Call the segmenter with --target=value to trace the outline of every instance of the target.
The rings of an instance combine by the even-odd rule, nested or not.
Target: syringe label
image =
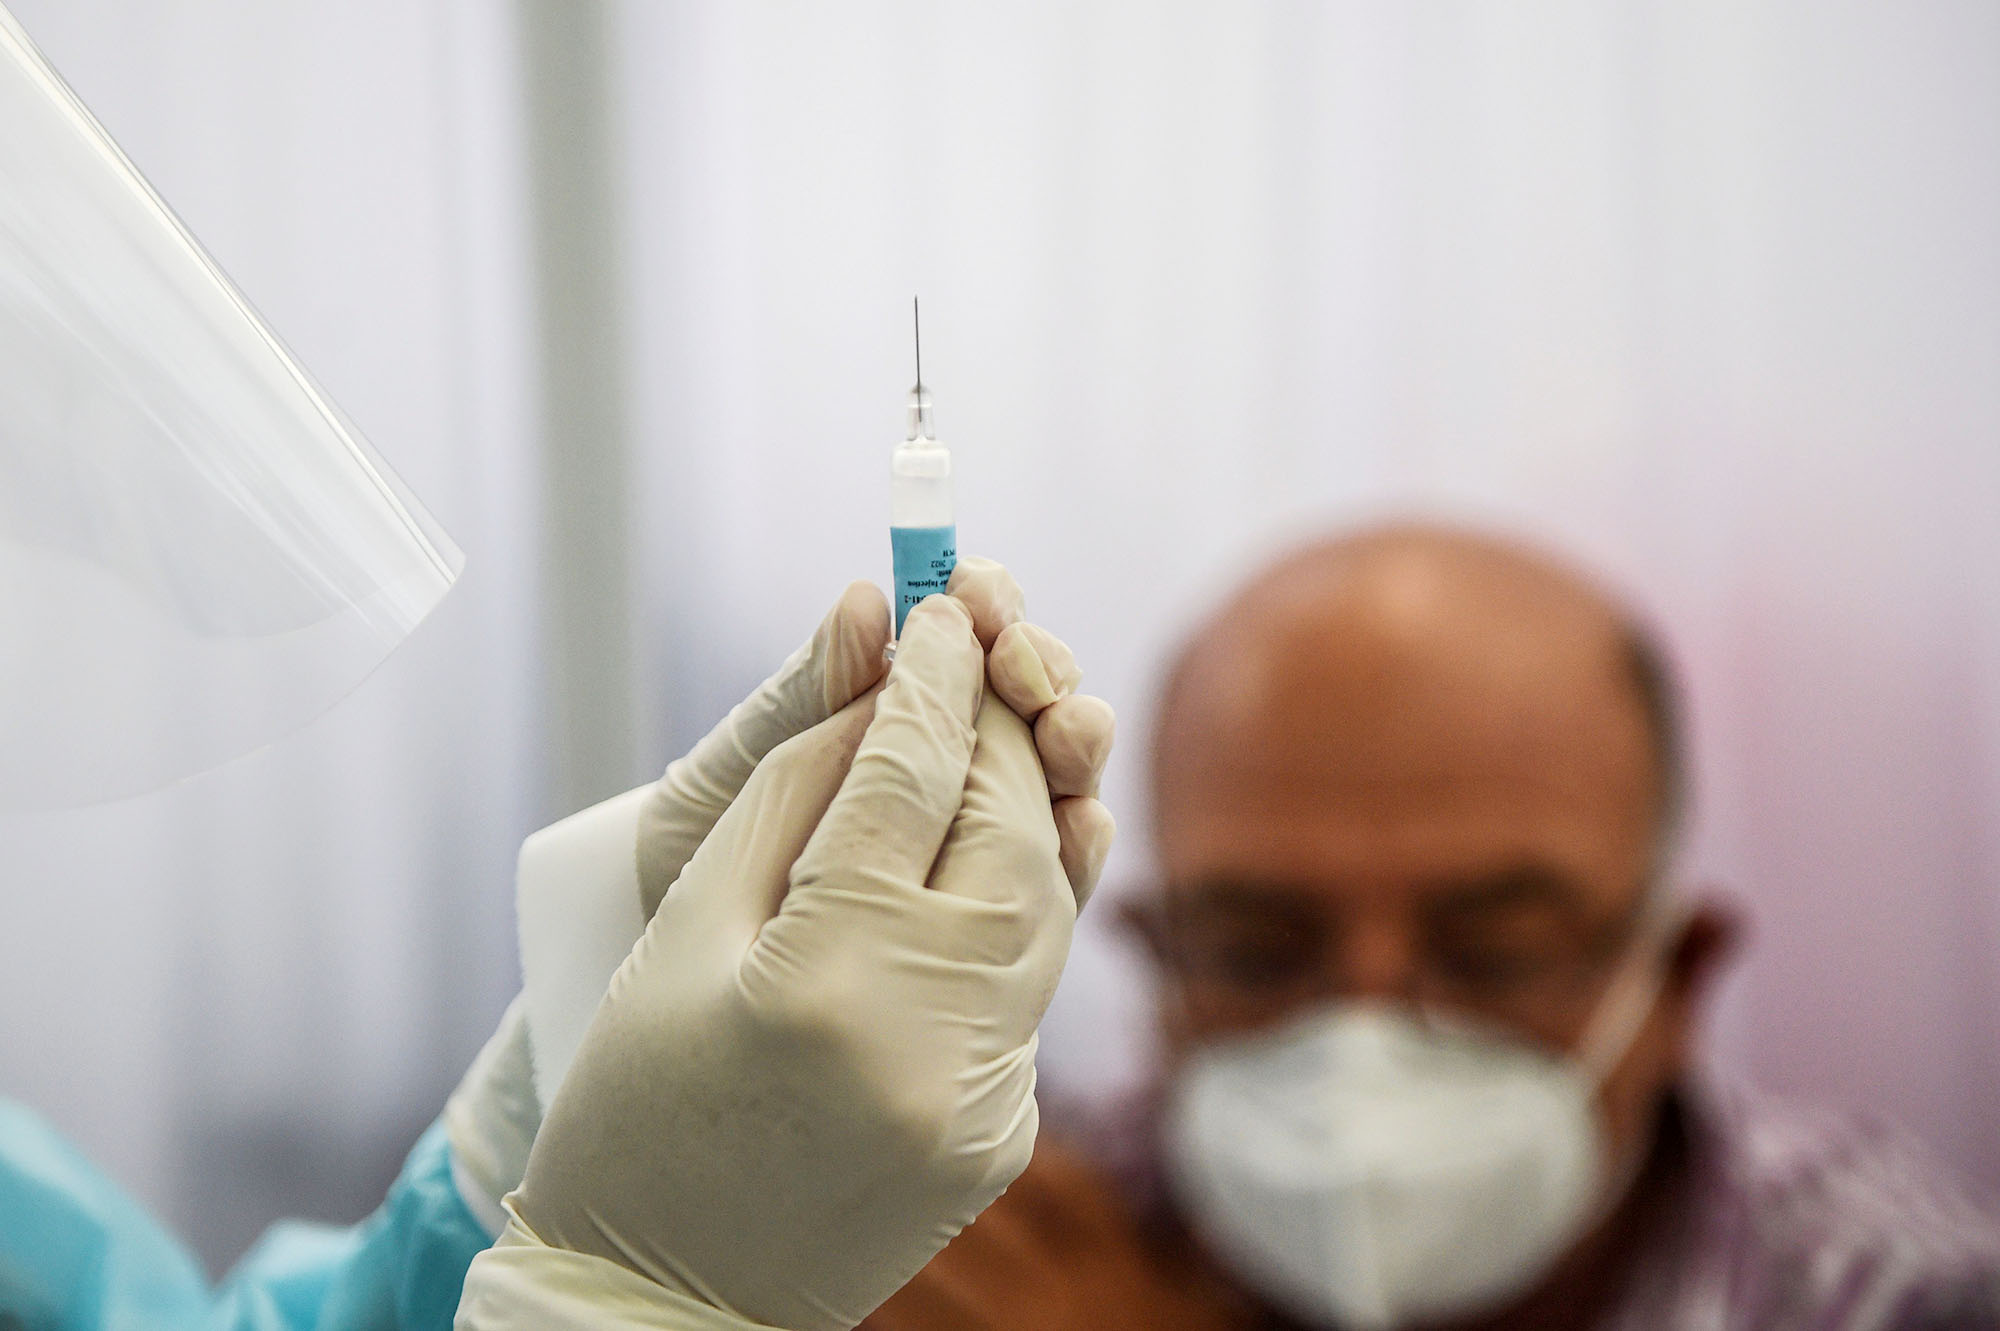
[[[896,597],[895,622],[898,635],[910,610],[927,596],[944,592],[956,562],[956,525],[923,528],[895,527],[890,528]]]

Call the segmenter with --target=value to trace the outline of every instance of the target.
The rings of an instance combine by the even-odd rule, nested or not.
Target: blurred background
[[[468,551],[466,577],[427,625],[347,703],[273,748],[149,798],[0,822],[0,1092],[34,1104],[222,1265],[280,1214],[352,1219],[369,1209],[516,987],[511,860],[527,831],[654,774],[805,636],[847,579],[887,576],[885,465],[911,376],[908,298],[924,298],[926,376],[959,468],[962,547],[1006,560],[1120,714],[1125,739],[1106,792],[1124,827],[1113,883],[1146,873],[1143,756],[1158,665],[1206,602],[1282,541],[1381,513],[1450,513],[1528,534],[1599,571],[1665,627],[1691,691],[1699,801],[1686,872],[1745,903],[1755,936],[1715,1010],[1710,1055],[1722,1075],[1902,1124],[1992,1197],[2000,1181],[2000,9],[1984,0],[1708,0],[948,5],[451,0],[9,0],[15,14],[199,237]],[[1144,1068],[1143,980],[1097,910],[1045,1031],[1043,1077],[1069,1095],[1111,1095]]]

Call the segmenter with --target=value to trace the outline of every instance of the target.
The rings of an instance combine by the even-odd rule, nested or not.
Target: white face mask
[[[1175,1192],[1205,1243],[1253,1287],[1298,1316],[1347,1328],[1384,1328],[1494,1308],[1526,1290],[1623,1195],[1634,1161],[1617,1173],[1594,1105],[1597,1086],[1621,1060],[1656,1000],[1661,980],[1658,941],[1667,930],[1647,927],[1603,998],[1577,1057],[1565,1060],[1493,1033],[1430,1022],[1401,1006],[1342,1003],[1311,1012],[1273,1033],[1219,1044],[1195,1053],[1176,1081],[1165,1126],[1168,1163]]]

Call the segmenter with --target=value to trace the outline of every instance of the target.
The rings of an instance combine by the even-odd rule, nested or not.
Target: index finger
[[[924,884],[961,803],[975,743],[974,723],[984,688],[985,660],[968,612],[955,599],[937,594],[918,604],[906,621],[896,660],[876,701],[875,713],[843,784],[809,840],[791,875],[794,888],[834,879]]]

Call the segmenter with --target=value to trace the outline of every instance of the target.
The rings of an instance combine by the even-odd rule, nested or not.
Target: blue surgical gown
[[[424,1133],[378,1212],[350,1229],[287,1222],[271,1230],[217,1289],[211,1289],[196,1261],[136,1204],[31,1112],[0,1100],[0,1331],[346,1331],[451,1327],[467,1266],[491,1239],[462,1201],[452,1181],[449,1149],[441,1124]]]

